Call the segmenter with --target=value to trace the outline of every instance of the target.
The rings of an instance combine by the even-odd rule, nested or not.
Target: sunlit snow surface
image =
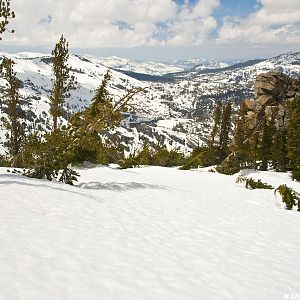
[[[114,167],[97,167],[89,169],[79,169],[81,176],[77,187],[72,187],[62,184],[30,179],[9,174],[2,167],[0,176],[0,300],[55,300],[70,299],[74,300],[121,299],[191,300],[208,299],[284,299],[284,293],[300,293],[300,239],[300,212],[284,210],[279,198],[275,198],[273,190],[249,190],[235,183],[236,176],[226,176],[202,170],[190,171],[153,167],[119,170]],[[300,191],[300,184],[291,181],[287,174],[259,172],[246,172],[247,176],[258,178],[275,186],[284,183]]]

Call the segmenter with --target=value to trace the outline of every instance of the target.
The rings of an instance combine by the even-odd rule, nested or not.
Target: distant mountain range
[[[300,75],[300,52],[291,52],[272,58],[264,60],[253,60],[231,65],[225,63],[202,59],[195,59],[160,63],[136,61],[114,57],[108,58],[101,58],[79,55],[71,55],[69,63],[78,82],[78,88],[71,93],[71,97],[66,101],[64,118],[60,122],[65,122],[72,113],[83,109],[88,106],[96,88],[100,84],[104,74],[111,68],[112,80],[110,84],[110,92],[117,98],[133,87],[147,87],[147,92],[136,96],[131,103],[132,110],[127,114],[122,126],[110,134],[118,134],[129,152],[139,148],[145,139],[151,143],[163,143],[172,148],[178,148],[187,153],[192,147],[205,141],[210,129],[212,108],[216,100],[226,101],[232,100],[237,106],[242,99],[253,97],[253,83],[257,74],[268,71],[280,66],[284,72],[292,76]],[[47,130],[51,129],[51,119],[49,115],[49,98],[52,86],[51,77],[51,56],[35,53],[25,53],[12,54],[0,53],[0,58],[6,56],[11,58],[16,62],[15,69],[22,84],[22,95],[26,104],[28,124],[33,128]],[[5,132],[0,130],[0,148],[3,141]],[[0,88],[5,85],[5,81],[0,78]],[[0,115],[5,115],[3,109]]]
[[[207,69],[215,69],[229,66],[229,64],[222,62],[200,58],[181,60],[175,60],[163,62],[149,62],[145,61],[133,60],[114,56],[102,58],[90,57],[90,58],[96,61],[104,66],[121,71],[148,75],[161,76],[165,75],[169,73],[173,73],[187,71],[197,71]]]

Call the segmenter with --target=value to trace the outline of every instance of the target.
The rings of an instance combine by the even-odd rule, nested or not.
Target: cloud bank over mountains
[[[53,45],[62,33],[66,36],[73,48],[118,48],[171,46],[171,47],[208,45],[245,44],[256,47],[275,44],[300,44],[300,0],[253,0],[253,10],[244,16],[230,14],[221,16],[217,13],[226,5],[225,1],[217,0],[89,0],[12,0],[12,6],[16,13],[16,19],[11,22],[11,27],[16,30],[15,34],[5,34],[3,45],[48,47]]]

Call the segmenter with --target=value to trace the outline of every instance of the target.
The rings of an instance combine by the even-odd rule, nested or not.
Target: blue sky
[[[251,12],[252,12],[257,5],[258,5],[257,1],[253,0],[220,0],[221,4],[218,10],[213,14],[219,18],[228,15],[246,16]],[[198,1],[196,0],[189,0],[190,5],[195,5]],[[177,3],[182,5],[184,2],[184,0],[176,0]]]
[[[215,11],[214,15],[218,18],[220,18],[229,15],[242,17],[246,17],[248,14],[253,12],[258,5],[256,1],[252,0],[239,0],[241,1],[235,0],[222,0],[221,3],[220,7]],[[196,0],[192,0],[193,3]]]
[[[162,60],[198,57],[225,59],[234,59],[264,57],[269,57],[283,52],[300,50],[300,0],[175,0],[63,0],[43,0],[43,6],[40,1],[32,0],[14,0],[11,5],[16,13],[16,19],[11,22],[10,27],[16,30],[14,34],[5,34],[1,43],[2,50],[11,52],[20,51],[27,51],[50,52],[60,35],[64,34],[69,42],[71,51],[79,53],[89,53],[101,56],[116,55],[138,59],[155,60]]]

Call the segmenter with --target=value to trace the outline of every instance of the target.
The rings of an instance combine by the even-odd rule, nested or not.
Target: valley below
[[[114,57],[110,58],[98,58],[90,56],[71,55],[69,61],[73,73],[78,83],[66,103],[63,116],[60,120],[61,124],[65,124],[71,115],[88,107],[96,89],[100,84],[105,73],[110,69],[112,77],[109,88],[115,102],[131,88],[146,88],[144,92],[136,95],[130,103],[129,108],[121,127],[115,129],[110,135],[118,136],[125,148],[127,153],[133,153],[142,147],[143,143],[166,145],[168,149],[176,149],[185,154],[189,153],[191,149],[206,142],[211,128],[211,114],[216,101],[232,101],[236,110],[240,102],[245,99],[253,98],[254,86],[254,81],[257,75],[281,67],[283,72],[293,77],[300,75],[300,53],[290,52],[270,59],[248,61],[229,66],[225,63],[199,59],[168,63],[140,62],[126,60]],[[29,131],[40,130],[46,131],[50,130],[52,121],[49,112],[49,99],[52,87],[51,74],[51,56],[33,53],[21,53],[13,55],[2,53],[1,56],[14,59],[17,75],[23,84],[21,90]],[[4,153],[3,144],[5,137],[5,132],[0,130],[0,152]],[[0,86],[5,87],[5,81],[0,79]],[[1,112],[5,117],[5,111]]]

